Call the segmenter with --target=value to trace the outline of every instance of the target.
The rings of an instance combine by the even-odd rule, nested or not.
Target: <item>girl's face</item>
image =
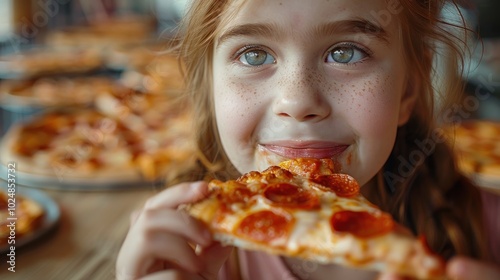
[[[411,109],[411,94],[406,94],[407,77],[399,31],[397,17],[402,8],[397,1],[375,0],[316,0],[312,1],[294,0],[250,0],[245,3],[235,16],[226,21],[217,37],[214,52],[214,103],[218,128],[224,149],[235,167],[242,173],[254,170],[261,170],[287,159],[299,157],[331,158],[340,163],[343,172],[352,175],[363,185],[379,171],[388,157],[394,144],[397,127],[408,119]]]

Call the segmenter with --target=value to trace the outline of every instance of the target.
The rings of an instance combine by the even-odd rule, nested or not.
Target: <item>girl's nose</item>
[[[277,93],[273,109],[274,113],[281,117],[288,118],[292,118],[300,122],[310,121],[313,122],[320,121],[329,115],[331,111],[330,105],[321,89],[318,79],[313,79],[313,74],[307,73],[309,71],[299,71],[289,76],[277,86]]]

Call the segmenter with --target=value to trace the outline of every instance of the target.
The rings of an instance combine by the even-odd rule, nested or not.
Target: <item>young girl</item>
[[[331,158],[341,163],[344,172],[356,178],[362,186],[363,194],[416,234],[425,234],[431,248],[448,260],[447,273],[451,279],[500,279],[500,269],[488,263],[488,249],[482,221],[480,193],[456,171],[451,152],[439,135],[435,120],[440,116],[433,101],[439,98],[439,104],[447,104],[448,98],[462,89],[459,82],[460,56],[459,33],[451,31],[453,26],[440,22],[440,11],[445,1],[433,0],[237,0],[198,0],[191,3],[180,48],[196,118],[197,141],[200,153],[198,179],[233,179],[245,172],[264,169],[285,159],[300,157]],[[322,265],[305,261],[224,247],[213,241],[205,226],[178,209],[180,205],[202,199],[207,193],[207,184],[201,181],[173,186],[153,197],[135,217],[117,260],[117,278],[125,279],[375,279],[378,273],[330,265]],[[432,84],[434,56],[438,50],[446,50],[448,66],[438,81],[445,81],[438,87]],[[190,244],[197,244],[201,251],[196,253]],[[386,274],[381,277],[398,277]]]

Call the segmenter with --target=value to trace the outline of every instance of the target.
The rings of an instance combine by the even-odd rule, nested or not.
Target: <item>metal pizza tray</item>
[[[54,176],[34,174],[16,170],[15,173],[15,183],[19,185],[35,188],[56,190],[73,191],[100,191],[119,190],[143,188],[160,188],[166,184],[163,180],[152,181],[140,180],[131,180],[130,178],[126,178],[126,174],[120,178],[101,178],[97,177],[87,178],[77,178],[69,176],[58,176],[54,174]],[[4,164],[0,164],[0,178],[4,180],[8,180],[8,167]]]

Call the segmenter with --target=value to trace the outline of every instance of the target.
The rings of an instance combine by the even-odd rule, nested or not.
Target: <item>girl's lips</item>
[[[338,144],[334,144],[330,143],[326,144],[315,143],[313,144],[301,143],[301,145],[293,145],[273,144],[267,144],[261,145],[266,149],[273,153],[286,158],[336,158],[350,146],[348,145]]]

